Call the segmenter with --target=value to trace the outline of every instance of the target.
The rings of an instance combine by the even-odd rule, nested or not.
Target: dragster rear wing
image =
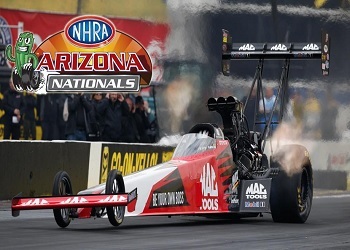
[[[321,65],[322,73],[325,77],[329,75],[330,45],[330,37],[328,33],[322,31],[321,43],[232,43],[232,38],[227,30],[223,29],[222,58],[222,71],[224,75],[230,75],[230,60],[264,60],[299,59],[321,59]]]
[[[51,209],[78,208],[91,207],[98,207],[121,206],[126,206],[132,201],[137,198],[137,189],[135,189],[129,193],[107,194],[99,194],[77,195],[53,196],[29,197],[23,197],[15,196],[12,200],[12,216],[16,217],[19,216],[20,210],[28,210]]]

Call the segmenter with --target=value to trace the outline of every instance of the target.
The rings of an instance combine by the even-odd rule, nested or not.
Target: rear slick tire
[[[296,173],[288,175],[284,168],[277,162],[272,162],[272,167],[279,167],[280,169],[279,175],[272,179],[271,193],[270,204],[272,217],[274,222],[297,223],[303,223],[307,220],[311,210],[313,194],[313,175],[310,160],[308,156],[309,154],[305,147],[298,145],[287,145],[282,147],[282,154],[287,154],[294,151],[298,158],[297,162],[300,162],[300,166],[296,166],[299,170]]]
[[[52,195],[55,196],[72,195],[73,193],[72,187],[69,175],[64,171],[60,171],[55,175],[54,180]],[[54,217],[56,222],[59,227],[64,228],[68,226],[70,224],[71,220],[70,215],[70,211],[71,209],[66,208],[64,209],[53,209]]]
[[[125,187],[122,175],[118,171],[114,169],[109,172],[106,184],[106,187],[105,194],[112,194],[125,193]],[[106,207],[107,214],[109,221],[113,226],[117,226],[121,225],[124,219],[125,211],[125,206],[118,206],[114,207]]]

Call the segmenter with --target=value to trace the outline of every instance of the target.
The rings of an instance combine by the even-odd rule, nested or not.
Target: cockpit
[[[216,148],[216,139],[215,139],[204,133],[190,133],[183,136],[176,148],[173,155],[173,159],[197,154],[202,153],[206,151],[212,150]]]

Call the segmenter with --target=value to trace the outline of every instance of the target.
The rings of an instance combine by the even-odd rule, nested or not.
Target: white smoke
[[[312,149],[312,145],[303,139],[303,134],[302,127],[292,123],[283,122],[279,125],[266,145],[270,151],[272,158],[272,160],[278,162],[287,174],[287,175],[292,176],[293,174],[301,172],[302,168],[307,162],[309,158]],[[287,145],[301,145],[305,147],[291,146]]]

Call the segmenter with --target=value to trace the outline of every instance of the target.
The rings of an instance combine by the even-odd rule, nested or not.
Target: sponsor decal
[[[206,151],[207,150],[215,149],[216,147],[216,145],[209,145],[207,146],[201,146],[197,148],[197,152],[201,153],[202,152]]]
[[[228,202],[230,203],[229,208],[230,210],[234,209],[239,208],[239,204],[240,204],[238,196],[238,187],[240,182],[238,176],[238,170],[235,170],[234,174],[233,174],[231,179],[231,183],[229,186],[228,194],[229,192]]]
[[[223,145],[224,146],[229,145],[228,141],[224,140],[220,140],[219,139],[218,144],[222,146]]]
[[[166,178],[155,184],[154,189],[151,195],[149,200],[150,204],[149,208],[156,208],[167,207],[182,206],[189,205],[187,200],[183,183],[179,171],[176,169],[169,175]]]
[[[329,69],[329,61],[327,61],[329,60],[325,61],[325,69]]]
[[[201,173],[200,180],[202,188],[202,206],[199,208],[202,210],[218,210],[218,187],[215,170],[214,170],[213,166],[209,163],[207,163],[207,164],[203,166],[202,175]]]
[[[62,204],[78,204],[85,203],[88,201],[85,198],[81,197],[72,197],[74,198],[69,198],[59,203]]]
[[[243,52],[237,52],[239,53],[235,52],[231,52],[231,57],[234,58],[249,58],[250,56],[250,54],[247,54]]]
[[[134,92],[139,91],[141,86],[149,86],[152,75],[152,63],[149,55],[145,49],[139,42],[129,35],[117,30],[113,23],[109,19],[99,16],[88,15],[74,18],[67,23],[63,31],[54,34],[45,40],[33,51],[34,37],[33,32],[24,32],[20,34],[14,47],[8,45],[6,49],[6,56],[9,61],[15,64],[13,75],[14,84],[17,91],[48,92],[102,92],[106,91],[121,92]]]
[[[304,46],[302,50],[319,50],[319,48],[316,44],[310,43],[312,44],[306,44],[308,45]]]
[[[28,206],[43,205],[48,204],[48,203],[45,199],[39,198],[34,198],[36,199],[31,199],[26,202],[21,204],[21,206]]]
[[[236,195],[238,194],[238,190],[239,182],[240,182],[238,176],[238,170],[236,170],[234,174],[232,176],[232,182],[231,182],[232,184],[230,186],[231,192],[232,194],[236,194]]]
[[[231,199],[230,203],[233,204],[237,205],[238,208],[239,204],[239,198],[238,200],[237,195],[233,195],[231,198]]]
[[[323,32],[322,35],[322,39],[324,46],[323,44],[322,53],[321,61],[322,63],[321,65],[322,69],[322,73],[324,76],[328,76],[329,74],[329,66],[330,52],[329,48],[330,44],[330,38],[328,34],[328,33]]]
[[[174,192],[156,193],[153,193],[152,199],[152,203],[151,208],[160,207],[165,207],[172,206],[183,205],[185,204],[184,191],[178,191]]]
[[[249,185],[246,190],[246,198],[249,199],[267,199],[267,191],[265,187],[260,183],[253,183]]]
[[[98,202],[104,202],[106,203],[111,202],[109,203],[118,202],[126,202],[128,199],[124,196],[126,195],[111,195],[107,197],[104,199],[102,199]]]
[[[244,205],[245,208],[265,208],[266,206],[266,202],[263,201],[249,202],[246,201]]]
[[[254,51],[255,49],[255,47],[251,44],[245,44],[241,46],[240,46],[239,50],[242,51]]]
[[[271,50],[276,51],[286,51],[287,49],[287,47],[283,44],[278,44],[274,45],[272,48],[271,46]]]
[[[229,198],[228,202],[229,204],[228,209],[231,211],[238,211],[240,206],[240,198],[239,200],[238,195],[230,195]]]
[[[309,53],[305,52],[306,53],[297,53],[293,54],[295,58],[310,58],[313,56]]]
[[[325,44],[323,48],[325,53],[329,52],[328,51],[328,46]]]
[[[256,180],[241,180],[241,185],[242,191],[240,197],[240,211],[248,211],[265,212],[269,212],[269,199],[271,184],[271,178],[266,179]]]

